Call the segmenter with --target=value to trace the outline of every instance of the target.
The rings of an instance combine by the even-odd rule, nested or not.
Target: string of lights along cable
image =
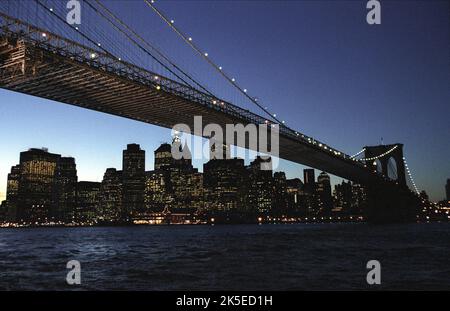
[[[415,192],[419,195],[420,193],[417,187],[410,170],[405,157],[403,157],[404,167],[405,165],[406,171],[411,182],[413,186]]]
[[[276,113],[272,113],[265,107],[260,104],[256,96],[250,96],[247,89],[241,86],[236,82],[236,78],[228,74],[224,71],[223,67],[214,62],[210,56],[209,53],[199,47],[194,41],[192,37],[185,34],[180,28],[175,25],[175,20],[169,18],[159,9],[155,5],[155,0],[143,0],[178,36],[187,44],[203,59],[209,64],[223,77],[234,87],[243,95],[264,112],[271,119],[279,124],[286,127],[284,120],[279,120]]]

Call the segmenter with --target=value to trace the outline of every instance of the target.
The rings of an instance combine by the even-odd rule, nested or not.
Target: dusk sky
[[[193,37],[196,43],[253,95],[291,127],[350,154],[358,152],[363,146],[380,144],[403,143],[405,156],[418,187],[427,191],[433,200],[443,200],[445,183],[450,173],[450,1],[382,1],[382,25],[367,25],[366,20],[366,1],[156,1],[156,5],[185,32]],[[0,164],[0,201],[5,197],[7,175],[11,167],[19,162],[19,153],[31,147],[48,147],[49,151],[76,158],[79,180],[100,181],[107,167],[121,168],[122,152],[127,143],[138,143],[147,151],[146,170],[153,169],[153,151],[163,142],[170,141],[170,130],[114,116],[7,91],[0,89],[0,127],[1,131]],[[216,74],[191,50],[141,1],[102,1],[146,38],[157,45],[175,61],[213,90],[217,95],[234,101],[260,114],[257,108],[231,92],[225,81]],[[284,161],[278,169],[287,172],[288,177],[302,177],[302,166]],[[87,21],[82,27],[95,27],[95,21]],[[199,167],[202,161],[196,161],[194,165]]]

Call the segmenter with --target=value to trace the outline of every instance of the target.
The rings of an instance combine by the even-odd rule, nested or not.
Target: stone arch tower
[[[390,153],[378,158],[381,164],[382,172],[384,176],[388,177],[388,166],[390,158],[394,159],[396,163],[397,173],[397,181],[399,185],[407,187],[406,182],[405,168],[403,158],[403,144],[392,144],[390,145],[368,146],[365,147],[365,158],[368,159],[380,156],[395,147]],[[366,160],[366,165],[372,169],[374,160]],[[376,170],[376,167],[373,169]]]

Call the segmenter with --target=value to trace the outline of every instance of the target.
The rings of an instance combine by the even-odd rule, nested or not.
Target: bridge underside
[[[203,116],[203,124],[215,123],[225,127],[226,124],[249,124],[249,120],[232,111],[221,103],[216,104],[199,102],[193,92],[191,100],[184,89],[178,93],[176,87],[169,90],[164,84],[159,87],[141,80],[128,78],[124,75],[113,73],[107,65],[102,66],[86,57],[82,58],[59,50],[50,51],[36,44],[3,35],[0,39],[0,87],[9,90],[56,101],[165,127],[170,128],[179,123],[187,124],[193,129],[194,116]],[[281,133],[280,138],[280,158],[288,160],[322,170],[362,184],[368,184],[384,180],[360,164],[347,158],[339,157],[314,145]]]

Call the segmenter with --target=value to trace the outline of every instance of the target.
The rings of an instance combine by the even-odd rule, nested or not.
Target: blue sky
[[[450,87],[450,5],[448,1],[382,1],[382,25],[370,26],[366,23],[366,1],[161,1],[156,4],[221,66],[290,126],[350,154],[357,152],[364,146],[379,144],[382,136],[385,143],[405,143],[405,155],[419,188],[424,189],[436,200],[443,199],[446,179],[450,177]],[[170,140],[170,130],[121,118],[11,92],[0,89],[0,132],[2,136],[0,151],[0,200],[6,189],[6,176],[10,169],[19,159],[19,152],[32,147],[48,147],[50,151],[76,157],[80,180],[100,180],[107,167],[121,167],[122,149],[130,142],[140,143],[147,152],[147,169],[153,168],[153,150],[162,142]],[[104,1],[104,3],[150,41],[156,44],[173,59],[219,95],[246,107],[253,107],[235,93],[168,29],[142,1]],[[302,166],[282,161],[280,169],[287,171],[289,177],[301,177]],[[81,26],[94,29],[96,21],[87,20],[87,14]],[[149,69],[156,70],[154,63],[148,62]]]

